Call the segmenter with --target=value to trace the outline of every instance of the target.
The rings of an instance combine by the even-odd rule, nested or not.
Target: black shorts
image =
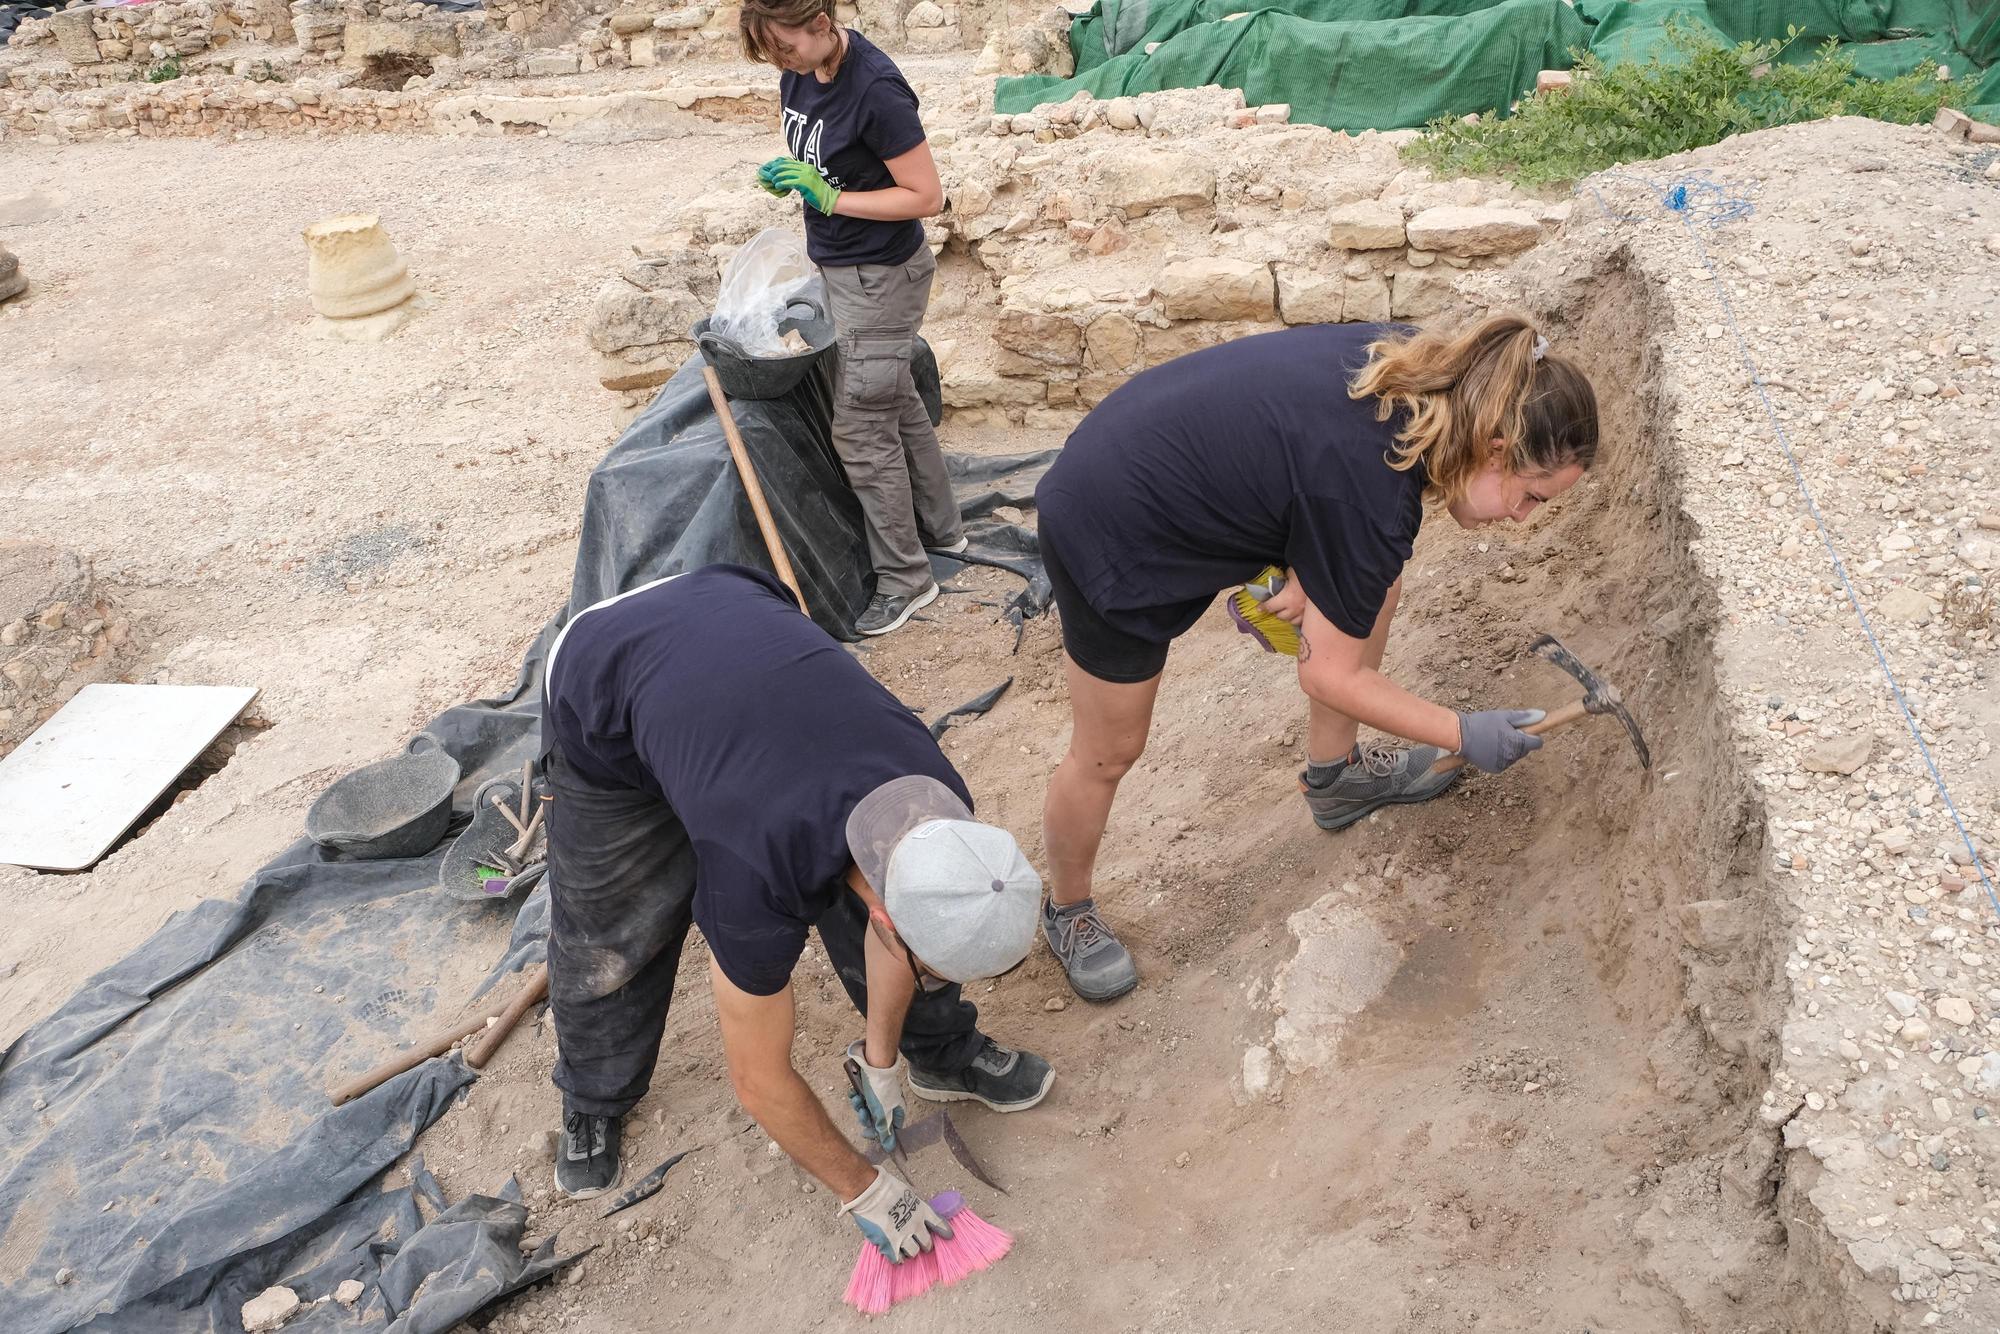
[[[1109,624],[1085,599],[1049,541],[1046,530],[1040,536],[1040,552],[1060,617],[1063,645],[1070,658],[1089,675],[1109,683],[1130,684],[1151,680],[1163,671],[1171,643],[1149,641]]]

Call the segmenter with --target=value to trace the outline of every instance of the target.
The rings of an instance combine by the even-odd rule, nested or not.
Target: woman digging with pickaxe
[[[1091,875],[1119,782],[1143,752],[1171,640],[1190,629],[1219,593],[1278,565],[1289,574],[1262,608],[1297,626],[1299,683],[1309,700],[1308,763],[1300,782],[1315,822],[1337,831],[1385,805],[1426,800],[1448,788],[1460,770],[1432,773],[1434,762],[1454,751],[1478,769],[1497,773],[1541,743],[1523,730],[1542,715],[1517,708],[1460,713],[1404,690],[1379,672],[1392,620],[1426,500],[1442,506],[1462,527],[1521,520],[1574,485],[1596,456],[1597,400],[1588,379],[1525,320],[1502,315],[1455,334],[1367,324],[1307,326],[1235,341],[1184,356],[1132,378],[1087,415],[1037,489],[1041,549],[1060,616],[1074,729],[1047,793],[1044,842],[1052,880],[1041,926],[1081,997],[1108,1001],[1137,985],[1137,966],[1094,907]],[[1358,746],[1361,724],[1417,744]]]

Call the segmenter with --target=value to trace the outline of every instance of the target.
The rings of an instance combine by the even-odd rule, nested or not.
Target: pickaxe
[[[1542,720],[1520,729],[1526,733],[1539,735],[1574,722],[1589,714],[1612,715],[1621,721],[1634,747],[1641,767],[1650,774],[1650,752],[1641,730],[1626,707],[1617,688],[1599,677],[1553,636],[1544,634],[1528,645],[1528,652],[1558,666],[1584,687],[1584,698],[1547,713]],[[1443,773],[1466,763],[1464,755],[1454,754],[1443,757],[1432,766],[1432,773]]]

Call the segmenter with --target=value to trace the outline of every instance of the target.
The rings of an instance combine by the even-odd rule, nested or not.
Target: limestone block
[[[1215,172],[1209,165],[1193,160],[1187,154],[1156,150],[1142,150],[1121,154],[1102,165],[1094,181],[1101,203],[1124,210],[1128,216],[1137,217],[1158,209],[1169,208],[1180,210],[1199,208],[1211,202],[1215,194]]]
[[[1033,379],[1007,378],[995,374],[991,368],[956,362],[944,369],[941,379],[942,396],[945,405],[956,408],[976,408],[990,405],[1013,406],[1039,405],[1046,400],[1045,384]]]
[[[73,65],[93,64],[101,62],[92,24],[92,9],[84,8],[49,15],[47,22],[62,56]]]
[[[1098,371],[1133,372],[1144,366],[1144,346],[1141,331],[1136,322],[1126,315],[1112,312],[1100,316],[1089,325],[1084,334],[1088,365]]]
[[[1318,272],[1295,264],[1278,264],[1275,269],[1278,310],[1286,324],[1334,323],[1342,320],[1344,300],[1344,280],[1339,276]]]
[[[936,54],[961,50],[965,46],[962,31],[957,25],[947,25],[939,28],[912,28],[907,30],[905,42],[907,49],[916,54]]]
[[[27,284],[26,276],[20,270],[17,257],[0,245],[0,304],[12,299],[26,290]]]
[[[613,33],[622,37],[630,37],[651,28],[654,21],[654,15],[649,12],[629,10],[612,14],[609,25]]]
[[[688,339],[692,325],[707,313],[702,303],[684,288],[670,287],[650,291],[636,286],[620,277],[607,280],[599,289],[587,327],[587,335],[593,348],[603,353]]]
[[[719,269],[716,259],[706,251],[694,247],[686,234],[682,232],[679,244],[665,245],[658,241],[634,248],[640,251],[638,256],[625,264],[621,271],[626,281],[642,289],[652,291],[677,288],[691,292],[705,305],[712,305],[719,289]]]
[[[1384,275],[1371,274],[1365,277],[1347,277],[1344,281],[1342,304],[1342,318],[1349,322],[1384,322],[1391,318],[1391,292],[1389,279]]]
[[[633,66],[642,67],[650,67],[658,64],[657,44],[654,31],[649,28],[631,37],[628,46],[628,58]]]
[[[1127,376],[1120,374],[1103,374],[1099,375],[1084,375],[1078,382],[1076,388],[1079,401],[1086,407],[1094,408],[1107,396],[1126,381]]]
[[[412,21],[351,21],[346,24],[341,65],[350,68],[361,68],[370,57],[395,56],[430,58],[442,56],[458,57],[460,49],[456,28],[450,22],[438,20]]]
[[[994,336],[1000,347],[1043,366],[1072,366],[1079,361],[1082,342],[1081,331],[1073,321],[1058,315],[1039,314],[1006,307],[1001,313]]]
[[[1514,254],[1534,246],[1542,237],[1542,226],[1533,214],[1517,208],[1444,206],[1424,210],[1408,221],[1407,238],[1411,248],[1464,258]]]
[[[1269,267],[1233,258],[1208,257],[1178,261],[1165,267],[1156,286],[1168,318],[1180,320],[1247,320],[1268,319],[1275,313],[1273,280]]]
[[[1420,319],[1439,313],[1452,297],[1454,290],[1446,271],[1434,267],[1394,273],[1391,280],[1391,316],[1397,319]]]
[[[300,1310],[301,1302],[297,1295],[288,1287],[271,1287],[242,1306],[240,1314],[244,1328],[251,1334],[262,1334],[266,1331],[276,1330]]]
[[[861,32],[879,45],[900,46],[905,32],[905,20],[913,0],[858,0],[859,22],[858,26]]]
[[[599,383],[606,389],[620,392],[653,388],[663,384],[675,374],[694,350],[695,344],[686,340],[672,340],[652,346],[626,348],[598,357]]]
[[[573,52],[541,52],[527,56],[525,63],[525,73],[527,77],[550,77],[577,74],[580,69],[579,56]]]
[[[415,287],[404,263],[375,214],[347,214],[325,219],[308,226],[303,234],[309,252],[308,285],[315,311],[328,318],[343,319],[371,315],[399,306],[409,299]]]
[[[1405,242],[1404,218],[1400,207],[1393,203],[1374,200],[1347,203],[1330,211],[1328,218],[1330,244],[1337,249],[1357,251],[1401,248]]]
[[[702,29],[712,17],[713,11],[710,5],[690,5],[666,11],[654,18],[651,26],[657,31],[678,31],[689,32]]]
[[[912,29],[938,29],[946,26],[946,18],[942,7],[930,0],[920,0],[910,10],[906,17],[906,25]]]

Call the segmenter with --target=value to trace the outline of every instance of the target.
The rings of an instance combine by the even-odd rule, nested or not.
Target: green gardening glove
[[[757,173],[757,180],[760,187],[773,197],[782,198],[790,191],[775,184],[773,179],[776,170],[792,159],[779,157],[771,160],[761,166]]]
[[[795,159],[783,160],[772,174],[771,182],[786,191],[796,191],[810,205],[823,214],[832,215],[841,192],[830,185],[819,171],[808,163]]]

